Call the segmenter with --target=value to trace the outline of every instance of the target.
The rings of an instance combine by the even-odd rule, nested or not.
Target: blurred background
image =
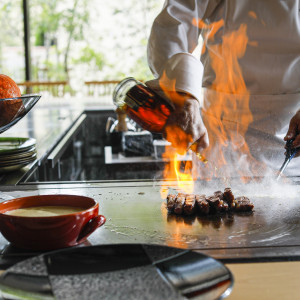
[[[110,93],[116,83],[128,75],[143,80],[153,78],[147,64],[146,53],[147,41],[154,18],[162,8],[164,0],[116,0],[112,1],[102,0],[0,0],[0,29],[1,33],[0,48],[0,72],[13,78],[19,85],[23,93],[27,91],[32,92],[46,93],[54,97],[79,96],[83,95],[96,96]]]

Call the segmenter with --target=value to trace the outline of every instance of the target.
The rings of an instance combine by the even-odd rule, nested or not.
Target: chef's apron
[[[214,2],[219,3],[211,16],[207,16],[206,22],[212,23],[223,18],[225,24],[217,32],[213,39],[206,40],[206,49],[201,58],[204,68],[203,84],[204,88],[204,99],[202,115],[210,137],[210,143],[216,145],[210,147],[206,153],[210,161],[219,160],[223,166],[218,173],[227,175],[258,176],[265,175],[279,169],[284,159],[284,143],[283,138],[287,132],[290,120],[300,107],[300,33],[299,0],[253,0],[249,1],[233,0]],[[219,86],[214,86],[216,75],[212,65],[211,53],[221,57],[225,51],[222,47],[222,37],[238,30],[243,23],[247,26],[246,33],[248,37],[248,43],[245,53],[238,61],[246,88],[243,95],[229,92],[224,90]],[[295,158],[285,171],[286,175],[300,175],[299,168],[299,158]],[[217,115],[215,111],[223,111],[222,115]],[[219,125],[217,118],[221,118]],[[225,141],[224,135],[229,138]],[[220,47],[215,47],[218,43]]]

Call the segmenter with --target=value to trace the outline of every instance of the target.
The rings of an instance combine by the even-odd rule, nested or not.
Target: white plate
[[[0,158],[1,160],[1,155],[5,155],[15,153],[23,152],[27,151],[31,148],[36,145],[36,140],[32,138],[11,137],[10,137],[0,137]]]

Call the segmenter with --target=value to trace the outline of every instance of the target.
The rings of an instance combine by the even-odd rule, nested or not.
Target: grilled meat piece
[[[174,209],[174,213],[178,215],[181,215],[183,213],[183,209],[185,201],[185,197],[184,193],[183,196],[178,194],[175,201]]]
[[[223,212],[228,210],[228,204],[224,201],[219,198],[220,197],[211,196],[207,198],[206,199],[209,204],[211,209],[210,211],[213,212]]]
[[[223,209],[221,209],[222,206],[221,201],[218,197],[210,196],[206,198],[206,201],[209,203],[210,207],[210,212],[217,213],[215,212],[219,212]]]
[[[230,209],[233,209],[235,205],[234,201],[235,199],[233,194],[231,188],[225,188],[224,191],[223,196],[225,201],[227,202]]]
[[[185,198],[185,202],[184,204],[183,211],[185,215],[192,215],[195,211],[196,206],[195,205],[196,199],[194,194],[187,194]]]
[[[235,200],[235,211],[240,212],[248,212],[253,211],[254,205],[254,204],[250,202],[249,198],[248,198],[244,196],[240,196],[242,197],[237,197]]]
[[[169,212],[173,212],[174,210],[176,198],[176,195],[174,194],[170,194],[168,195],[167,196],[167,208]]]
[[[198,210],[201,214],[205,214],[205,215],[209,214],[210,210],[210,206],[208,202],[206,200],[206,196],[204,195],[196,195],[195,197],[196,203]]]
[[[178,193],[177,195],[173,194],[169,194],[167,197],[167,207],[169,211],[174,213],[177,215],[190,215],[194,214],[196,210],[201,214],[206,215],[210,214],[230,211],[243,212],[251,212],[254,208],[254,204],[250,202],[249,198],[242,196],[235,199],[233,194],[230,188],[225,188],[224,193],[220,191],[216,191],[213,196],[206,197],[205,195],[194,194],[190,194]]]
[[[220,191],[216,191],[215,193],[214,191],[214,196],[219,198],[220,200],[224,200],[224,196],[222,192]]]
[[[209,203],[210,204],[216,206],[218,206],[221,201],[218,197],[213,196],[210,196],[206,197],[206,199]]]

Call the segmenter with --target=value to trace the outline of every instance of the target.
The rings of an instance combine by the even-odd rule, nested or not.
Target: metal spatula
[[[295,157],[296,153],[300,150],[300,147],[294,148],[292,144],[294,140],[292,139],[286,142],[286,154],[285,159],[280,169],[276,179],[277,180],[281,177],[285,169],[291,160]]]

